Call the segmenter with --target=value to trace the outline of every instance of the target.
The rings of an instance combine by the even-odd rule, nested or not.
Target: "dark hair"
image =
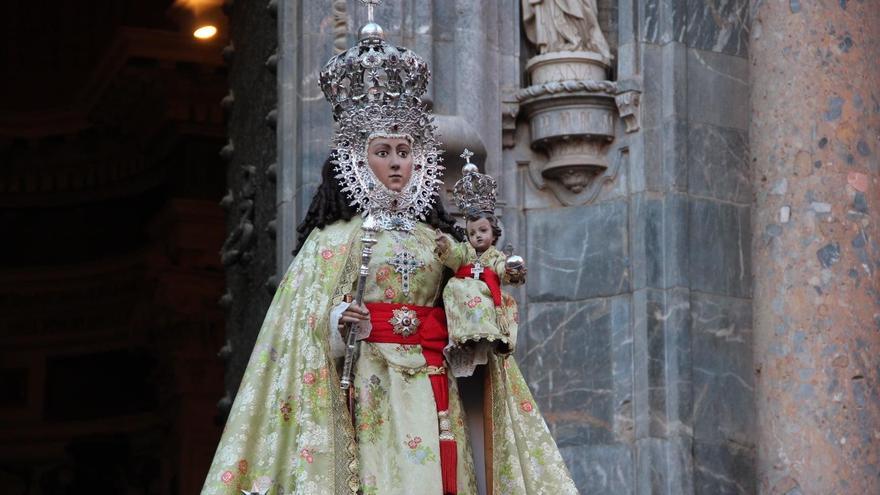
[[[334,155],[332,152],[324,163],[322,170],[322,182],[315,193],[305,218],[297,228],[297,245],[293,252],[294,257],[299,252],[312,230],[316,228],[323,228],[339,220],[349,220],[358,214],[357,210],[349,204],[348,199],[342,191],[334,168]],[[458,241],[463,241],[465,237],[463,230],[455,224],[455,220],[445,209],[442,203],[438,198],[426,215],[426,223],[451,235]]]
[[[466,222],[477,221],[481,219],[487,219],[492,229],[494,239],[491,245],[496,245],[502,234],[502,229],[501,229],[496,216],[492,213],[478,210],[471,210],[466,213]]]

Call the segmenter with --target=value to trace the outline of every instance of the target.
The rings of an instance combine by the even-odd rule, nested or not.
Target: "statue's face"
[[[495,240],[495,236],[490,221],[484,217],[476,220],[467,222],[466,228],[467,232],[468,240],[477,252],[483,252],[491,246]]]
[[[375,137],[370,141],[367,151],[368,164],[379,181],[390,191],[399,192],[407,185],[412,175],[413,163],[412,148],[408,139],[400,138]]]

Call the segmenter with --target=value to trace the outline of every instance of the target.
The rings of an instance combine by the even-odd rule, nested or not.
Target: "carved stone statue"
[[[597,53],[607,60],[611,59],[609,46],[600,28],[597,16],[598,12],[596,0],[522,0],[524,25],[528,39],[537,46],[540,54],[561,51],[589,51]]]

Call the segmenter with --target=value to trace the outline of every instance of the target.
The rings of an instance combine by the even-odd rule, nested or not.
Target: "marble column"
[[[753,0],[750,57],[752,121],[750,131],[756,199],[753,218],[754,318],[758,422],[758,482],[760,494],[880,493],[880,304],[880,245],[878,241],[880,160],[880,0]]]

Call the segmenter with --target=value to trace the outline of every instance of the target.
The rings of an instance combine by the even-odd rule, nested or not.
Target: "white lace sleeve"
[[[342,336],[338,329],[339,322],[343,312],[352,304],[347,302],[342,302],[331,309],[329,320],[330,350],[331,359],[345,356],[345,343],[342,338]],[[357,340],[362,340],[368,338],[372,328],[371,324],[368,320],[359,323],[354,329]]]
[[[338,329],[339,321],[341,318],[342,314],[351,304],[347,302],[342,302],[331,309],[329,320],[330,350],[331,358],[338,358],[345,355],[345,344]]]

